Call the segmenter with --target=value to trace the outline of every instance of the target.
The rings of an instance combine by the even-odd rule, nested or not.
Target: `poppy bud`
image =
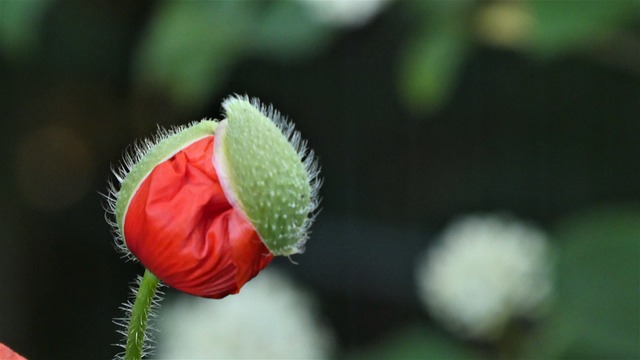
[[[139,142],[125,159],[119,170],[114,172],[120,185],[118,190],[112,184],[108,196],[110,212],[115,215],[114,227],[119,248],[129,257],[138,259],[145,267],[166,284],[184,292],[208,298],[220,298],[236,292],[269,263],[275,255],[290,255],[302,252],[318,201],[318,168],[312,152],[307,149],[298,132],[272,108],[261,105],[257,99],[250,100],[246,97],[231,96],[222,103],[226,118],[221,121],[205,120],[169,130],[159,130],[155,139]]]

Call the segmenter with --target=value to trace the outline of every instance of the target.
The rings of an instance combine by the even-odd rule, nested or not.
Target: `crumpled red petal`
[[[5,360],[25,360],[27,359],[20,355],[13,351],[13,350],[2,343],[0,343],[0,359]]]
[[[129,249],[145,267],[166,284],[187,293],[208,298],[220,298],[235,293],[269,263],[273,257],[249,222],[231,205],[224,194],[212,162],[214,137],[210,135],[184,148],[171,158],[157,165],[140,186],[133,197],[125,215],[124,228],[125,240]]]

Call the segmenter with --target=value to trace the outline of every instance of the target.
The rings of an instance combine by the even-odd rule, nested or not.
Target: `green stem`
[[[128,331],[125,354],[125,360],[138,360],[142,359],[144,346],[144,342],[147,338],[146,334],[147,324],[155,293],[159,283],[159,279],[153,274],[149,270],[145,270],[135,300],[132,310]]]

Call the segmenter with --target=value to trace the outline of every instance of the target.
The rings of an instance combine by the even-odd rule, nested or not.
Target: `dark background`
[[[295,257],[298,267],[281,258],[275,262],[311,289],[320,299],[323,314],[340,340],[337,358],[368,350],[415,324],[437,329],[416,298],[413,270],[416,257],[452,218],[466,213],[508,211],[539,224],[562,247],[563,235],[594,223],[603,242],[626,236],[632,257],[624,265],[605,255],[593,259],[618,272],[600,274],[616,284],[616,273],[634,274],[607,296],[608,311],[623,311],[632,325],[613,333],[632,339],[632,346],[608,348],[605,340],[584,351],[580,338],[553,353],[555,357],[636,357],[638,337],[640,198],[640,7],[637,1],[602,1],[562,3],[531,2],[520,8],[499,2],[392,2],[360,26],[318,25],[298,2],[216,2],[32,1],[0,1],[0,282],[0,339],[30,359],[109,359],[119,338],[111,319],[121,316],[118,306],[128,297],[129,283],[143,270],[139,264],[124,262],[114,250],[110,230],[104,219],[103,198],[111,167],[134,139],[152,134],[157,124],[168,126],[220,115],[220,102],[230,93],[257,95],[290,117],[318,155],[323,170],[322,209],[304,255]],[[504,42],[492,41],[492,30],[481,25],[493,5],[534,18]],[[183,25],[160,21],[181,6],[202,7],[203,17],[232,14],[219,26],[189,18]],[[493,345],[464,342],[438,329],[442,336],[493,357]],[[273,8],[284,8],[272,27],[253,28]],[[616,306],[617,288],[628,307]],[[609,248],[614,255],[621,251],[614,240]],[[444,48],[430,49],[443,38]]]

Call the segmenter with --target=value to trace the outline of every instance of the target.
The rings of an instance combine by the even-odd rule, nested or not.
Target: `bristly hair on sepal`
[[[123,317],[113,319],[113,323],[117,326],[116,332],[123,336],[121,343],[111,344],[122,349],[122,351],[115,355],[114,360],[125,360],[125,356],[129,325],[137,292],[139,290],[143,277],[138,275],[135,281],[132,282],[130,288],[130,298],[118,308],[125,313]],[[148,313],[148,317],[146,326],[146,330],[144,334],[145,338],[143,342],[142,359],[146,357],[154,354],[155,334],[159,331],[156,327],[157,314],[165,294],[162,289],[167,286],[160,282],[157,286]]]
[[[302,138],[301,133],[295,129],[295,125],[284,116],[270,104],[266,105],[262,103],[259,98],[254,97],[250,99],[251,104],[255,107],[268,118],[272,120],[294,149],[298,155],[300,161],[302,162],[307,175],[311,190],[310,195],[311,201],[308,209],[309,217],[307,221],[303,226],[301,230],[305,241],[300,245],[304,245],[309,235],[309,229],[319,212],[319,206],[321,199],[319,196],[319,191],[322,185],[323,180],[320,176],[321,169],[318,158],[313,150],[308,145],[308,141]],[[243,98],[249,100],[246,94]]]
[[[222,104],[223,112],[225,116],[222,121],[228,119],[234,103],[243,102],[248,104],[269,120],[282,135],[293,149],[306,174],[306,181],[309,186],[309,203],[303,208],[297,210],[307,215],[302,224],[297,227],[295,233],[296,243],[288,246],[280,248],[276,254],[271,247],[270,250],[277,255],[291,255],[304,252],[304,248],[310,234],[310,227],[315,220],[319,212],[319,205],[320,203],[319,192],[322,182],[318,160],[313,150],[308,147],[308,142],[302,138],[301,133],[295,129],[294,124],[285,117],[270,104],[264,104],[256,97],[251,98],[247,95],[241,95],[235,94],[226,98]],[[255,218],[245,212],[245,215],[257,228],[261,236],[265,234],[260,233],[260,225],[261,219]],[[232,195],[231,198],[236,197]]]
[[[157,127],[156,133],[149,138],[143,138],[135,140],[133,144],[127,147],[124,152],[121,160],[117,166],[111,166],[112,177],[108,180],[106,193],[99,193],[104,197],[105,201],[103,207],[105,211],[105,220],[111,228],[114,239],[114,244],[117,251],[128,261],[136,260],[135,256],[131,253],[127,247],[122,230],[119,225],[117,217],[117,209],[121,194],[122,185],[127,177],[137,165],[161,143],[204,121],[218,121],[213,119],[205,118],[200,121],[194,121],[185,125],[173,126],[169,128],[164,128],[159,125]],[[169,153],[166,155],[172,155],[180,149],[175,149],[174,153]],[[146,177],[152,169],[149,169]]]

